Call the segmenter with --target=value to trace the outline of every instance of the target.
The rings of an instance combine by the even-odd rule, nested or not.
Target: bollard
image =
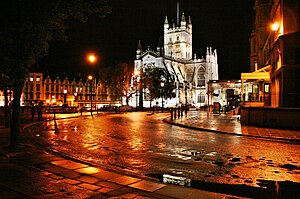
[[[178,118],[180,118],[180,114],[181,110],[180,112],[181,107],[178,107]]]
[[[175,120],[177,116],[176,113],[176,108],[172,108],[174,109],[174,118]]]
[[[187,108],[189,107],[185,106],[185,116],[187,116]]]
[[[173,112],[172,107],[170,110],[171,116],[170,120],[173,121]]]

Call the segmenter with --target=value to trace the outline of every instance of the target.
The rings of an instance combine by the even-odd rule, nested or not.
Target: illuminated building
[[[256,0],[254,5],[255,17],[252,33],[250,37],[250,68],[252,73],[242,73],[241,77],[243,85],[247,84],[254,85],[257,90],[251,89],[248,91],[242,88],[244,103],[245,106],[241,108],[241,122],[260,126],[286,128],[291,129],[300,129],[300,120],[299,116],[300,112],[300,91],[299,87],[300,83],[300,0]],[[260,95],[261,93],[263,103],[261,107],[249,107],[249,100],[245,99],[247,95]]]
[[[93,106],[100,107],[104,105],[114,104],[120,104],[120,100],[112,101],[112,99],[117,99],[116,97],[112,96],[113,94],[108,86],[99,81],[89,81],[87,78],[85,79],[80,78],[79,80],[74,79],[71,81],[66,77],[63,79],[57,77],[53,79],[49,76],[43,79],[43,73],[30,73],[25,82],[24,85],[21,102],[21,105],[28,106],[33,102],[42,101],[46,105],[54,105],[58,106],[64,104],[64,98],[66,99],[66,103],[69,106],[90,107],[91,103],[91,96],[93,102]],[[92,96],[90,90],[92,87]]]
[[[252,73],[242,75],[242,80],[257,80],[254,84],[257,88],[256,93],[251,91],[253,97],[261,92],[265,102],[265,105],[275,107],[300,107],[300,91],[299,87],[300,83],[300,0],[256,0],[254,5],[255,15],[255,20],[250,39],[250,69]]]
[[[163,43],[160,38],[156,50],[151,50],[150,48],[143,50],[140,40],[138,43],[136,54],[136,59],[134,62],[134,70],[143,72],[145,68],[152,67],[165,68],[174,80],[174,85],[176,85],[175,93],[176,97],[172,99],[168,99],[164,100],[158,99],[153,104],[157,103],[160,107],[163,100],[166,107],[184,104],[189,104],[200,107],[208,104],[207,88],[208,88],[207,82],[210,80],[218,80],[218,73],[217,50],[207,47],[206,57],[197,58],[195,53],[194,55],[192,51],[192,25],[191,18],[185,16],[183,12],[180,19],[179,14],[179,7],[177,4],[177,23],[171,23],[166,16],[164,26],[164,35]],[[138,105],[145,107],[150,107],[151,99],[147,90],[143,89],[142,96],[140,92],[135,92],[128,104],[134,107]],[[134,89],[134,83],[139,77],[134,77],[132,80],[132,88]]]

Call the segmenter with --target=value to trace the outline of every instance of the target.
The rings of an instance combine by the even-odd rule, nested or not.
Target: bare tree
[[[28,0],[25,2],[21,0],[16,0],[12,1],[6,0],[1,3],[0,13],[1,11],[0,46],[0,71],[9,77],[9,82],[12,86],[13,93],[12,112],[12,121],[10,129],[10,146],[13,147],[17,144],[17,139],[20,126],[20,99],[25,79],[32,67],[40,57],[46,56],[49,48],[49,42],[59,40],[67,40],[65,33],[67,26],[65,22],[70,19],[77,19],[82,21],[86,21],[89,14],[97,14],[102,17],[109,13],[111,9],[107,0],[91,0],[87,1],[83,0],[70,1],[58,0]]]

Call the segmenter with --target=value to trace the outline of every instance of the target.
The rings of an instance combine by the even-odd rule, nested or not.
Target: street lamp
[[[77,91],[76,93],[75,91],[74,96],[73,106],[75,106],[75,102],[77,102]]]
[[[90,81],[90,98],[91,102],[90,106],[91,110],[91,116],[93,116],[92,111],[92,84],[93,76],[91,75],[89,75],[88,78]]]
[[[66,96],[67,94],[67,89],[64,89],[63,94],[64,92],[64,104],[67,104]]]
[[[164,106],[163,98],[164,98],[163,92],[164,82],[160,82],[161,89],[162,95],[162,108],[161,112],[163,112]]]
[[[88,63],[91,64],[95,64],[96,63],[98,58],[97,57],[95,53],[89,53],[86,58]]]

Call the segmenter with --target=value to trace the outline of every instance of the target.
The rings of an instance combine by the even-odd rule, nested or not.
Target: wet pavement
[[[225,114],[214,114],[205,112],[193,111],[189,111],[187,115],[176,119],[172,121],[168,118],[164,119],[165,122],[175,125],[191,128],[198,130],[203,130],[232,135],[253,137],[277,140],[282,140],[296,142],[300,142],[300,131],[292,130],[277,129],[258,127],[245,125],[241,125],[239,120],[240,116],[229,116]]]
[[[0,174],[1,180],[0,192],[5,194],[6,198],[16,198],[15,195],[24,198],[118,198],[222,198],[229,197],[228,195],[209,192],[194,189],[163,184],[154,180],[153,176],[143,176],[141,179],[129,171],[126,173],[95,165],[90,162],[83,162],[84,159],[78,158],[80,161],[63,156],[58,149],[54,149],[51,153],[39,150],[27,139],[23,138],[18,150],[12,151],[3,144],[8,140],[5,134],[6,129],[0,127],[1,137],[1,170]],[[82,130],[80,126],[69,122],[64,123],[57,119],[60,136],[66,141],[69,139],[63,135],[70,129],[74,133]],[[201,121],[204,117],[198,118],[196,114],[191,114],[186,118],[181,118],[173,122],[181,125],[190,121],[189,126],[195,129],[195,124],[199,123],[199,128],[203,128]],[[215,155],[213,151],[202,154],[198,149],[194,151],[189,151],[188,157],[194,158],[194,161],[202,155],[207,155],[200,158],[208,161]],[[93,144],[93,135],[85,135],[90,141],[85,143],[85,147],[91,152],[96,148]],[[227,154],[231,164],[240,164],[247,160],[240,157],[231,156]],[[297,166],[292,170],[299,173],[298,161],[290,159],[290,162],[280,166],[287,167]],[[279,164],[266,157],[261,156],[259,160],[264,162],[267,166]],[[140,143],[137,136],[133,136],[135,139],[131,146],[134,149],[141,147]],[[38,137],[46,132],[49,132],[49,128],[53,130],[53,125],[42,129]],[[213,126],[225,126],[224,120],[220,120],[219,125],[216,119]],[[108,148],[102,147],[102,155],[111,154]],[[54,139],[54,146],[60,146],[62,139]],[[125,120],[118,117],[112,117],[111,119],[121,124],[120,120]],[[136,123],[132,128],[141,128],[142,121]],[[298,138],[286,136],[285,139],[297,141]],[[112,138],[121,141],[122,139],[121,135]],[[282,137],[268,137],[270,138],[282,140]],[[236,118],[232,118],[232,122],[237,122],[235,129],[238,123]],[[247,157],[248,165],[250,161],[252,157]],[[261,184],[269,184],[265,181],[261,180]],[[86,129],[93,128],[93,126],[87,126]],[[213,162],[217,165],[223,162]],[[159,119],[163,118],[167,115],[162,115]],[[83,120],[90,120],[85,116]],[[112,125],[107,127],[113,130]],[[213,124],[211,120],[208,120],[210,124]],[[159,124],[158,129],[162,128]],[[64,115],[61,117],[70,117]],[[47,135],[55,135],[51,133]],[[139,165],[139,162],[134,163]],[[198,182],[197,185],[202,184]]]

